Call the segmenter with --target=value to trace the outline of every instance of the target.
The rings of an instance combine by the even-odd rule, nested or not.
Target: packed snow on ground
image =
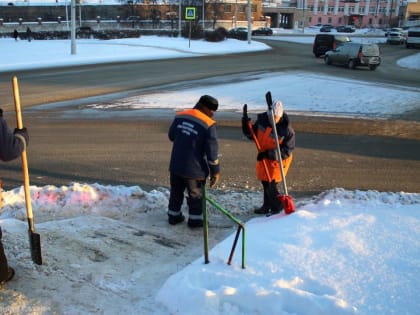
[[[11,265],[16,268],[17,277],[0,291],[1,314],[306,314],[417,314],[420,287],[417,277],[420,271],[420,193],[364,191],[349,191],[337,188],[298,203],[296,212],[287,216],[281,215],[255,218],[245,223],[245,244],[240,236],[231,265],[227,264],[237,227],[218,214],[214,207],[209,206],[210,237],[212,241],[208,264],[204,263],[202,230],[189,230],[185,224],[173,227],[167,224],[165,211],[169,193],[166,187],[147,192],[138,187],[109,186],[75,183],[64,187],[30,187],[36,223],[36,231],[40,233],[44,262],[41,267],[31,262],[25,217],[24,193],[21,187],[3,193],[4,203],[0,218],[4,234],[4,242]],[[254,192],[210,192],[209,196],[238,218],[260,203],[262,194]],[[242,246],[245,246],[245,270],[242,264]],[[224,235],[225,239],[217,242]]]
[[[30,186],[36,230],[41,236],[43,263],[40,267],[32,263],[30,256],[23,187],[2,192],[3,205],[0,215],[4,243],[9,262],[16,270],[15,279],[0,289],[0,314],[292,314],[308,315],[315,314],[418,314],[420,287],[417,277],[420,271],[420,194],[403,192],[351,191],[335,188],[308,199],[296,200],[297,212],[287,216],[257,217],[247,221],[254,207],[260,205],[262,193],[209,190],[209,197],[234,215],[245,220],[245,243],[240,236],[231,264],[227,264],[237,227],[209,204],[209,264],[204,264],[203,231],[188,229],[185,224],[170,227],[165,219],[169,192],[166,186],[148,192],[137,186],[105,186],[98,183],[69,183],[69,186]],[[311,111],[314,103],[299,104],[287,90],[278,90],[282,78],[295,86],[302,78],[322,84],[333,79],[299,73],[286,73],[269,77],[275,84],[263,74],[242,78],[241,83],[230,82],[229,98],[222,86],[188,91],[174,91],[159,98],[155,95],[144,95],[143,106],[163,106],[183,94],[192,105],[203,92],[216,94],[223,104],[242,104],[248,101],[252,109],[260,110],[263,97],[250,91],[249,81],[262,83],[258,90],[270,89],[284,101],[286,110]],[[61,51],[60,41],[48,41],[37,47],[38,41],[26,42],[1,39],[2,55],[18,47],[26,52],[25,63],[13,64],[13,58],[2,58],[5,67],[30,67],[45,59],[56,66],[75,57]],[[373,85],[364,91],[366,100],[370,100],[376,92],[384,93],[389,89],[398,91],[399,102],[418,106],[419,90],[400,86]],[[344,99],[335,100],[335,107],[325,104],[321,111],[362,115],[388,115],[387,106],[375,107],[372,100],[368,110],[356,105],[349,109]],[[78,47],[86,46],[86,56],[101,46],[103,62],[108,51],[112,58],[119,54],[115,50],[124,43],[86,41]],[[153,55],[169,46],[170,53],[162,54],[165,58],[179,50],[178,39],[155,39]],[[360,82],[336,78],[335,88],[359,90]],[[328,103],[329,96],[320,94],[320,103]],[[300,92],[306,101],[316,94]],[[213,44],[205,53],[213,53],[218,44]],[[189,53],[201,45],[194,41]],[[406,60],[411,64],[419,63],[415,57]],[[354,93],[355,103],[359,103],[358,93]],[[242,266],[242,245],[245,254]],[[402,112],[412,107],[403,107]]]

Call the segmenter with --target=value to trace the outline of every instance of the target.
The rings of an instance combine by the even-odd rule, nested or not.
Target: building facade
[[[405,1],[395,0],[288,0],[263,0],[263,13],[270,18],[272,27],[296,28],[306,27],[318,24],[331,24],[335,26],[342,25],[353,25],[359,28],[373,27],[378,28],[402,26],[413,26],[405,24],[420,24],[420,5],[418,0]]]

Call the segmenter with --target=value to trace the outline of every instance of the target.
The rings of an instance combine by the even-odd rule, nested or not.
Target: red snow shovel
[[[35,232],[34,222],[32,210],[30,190],[29,181],[29,177],[27,160],[26,149],[26,144],[25,147],[21,154],[22,167],[24,183],[25,201],[26,203],[27,217],[29,228],[28,230],[30,246],[31,256],[32,259],[35,264],[42,265],[42,260],[40,239],[40,235]],[[17,128],[22,130],[23,124],[21,114],[20,98],[19,93],[18,81],[16,75],[12,78],[15,106],[16,112]]]
[[[278,195],[277,197],[281,203],[286,214],[294,213],[295,209],[295,205],[292,197],[288,194],[285,175],[284,174],[283,163],[282,161],[280,147],[277,133],[276,131],[274,114],[272,106],[272,98],[271,93],[269,90],[266,94],[266,100],[270,114],[270,118],[273,129],[273,135],[275,139],[276,145],[277,154],[280,166],[280,170],[282,178],[282,182],[284,191],[284,195]]]

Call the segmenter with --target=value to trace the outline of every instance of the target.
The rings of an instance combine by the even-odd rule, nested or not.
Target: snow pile
[[[308,200],[298,200],[296,212],[288,216],[281,215],[254,218],[246,223],[245,260],[246,269],[242,269],[241,238],[238,243],[231,265],[226,264],[232,247],[236,227],[225,222],[222,227],[212,227],[214,222],[222,222],[215,210],[210,207],[210,234],[212,242],[216,244],[209,254],[210,264],[204,264],[202,230],[189,230],[184,224],[173,227],[166,223],[167,189],[163,188],[148,193],[137,187],[91,185],[75,183],[68,187],[31,187],[36,228],[41,235],[44,264],[40,266],[33,265],[30,259],[24,216],[24,198],[21,188],[3,192],[4,204],[0,217],[10,264],[17,269],[16,280],[7,285],[1,292],[4,314],[26,313],[31,314],[65,313],[70,314],[201,314],[388,314],[417,314],[420,288],[416,275],[420,272],[420,194],[334,189]],[[251,192],[235,193],[210,191],[211,197],[240,217],[249,217],[253,205],[258,205],[261,198],[259,193]],[[213,238],[227,233],[228,237],[219,243]]]

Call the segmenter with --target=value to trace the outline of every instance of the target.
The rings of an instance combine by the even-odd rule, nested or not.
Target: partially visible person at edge
[[[215,112],[218,108],[218,100],[208,95],[203,95],[192,109],[185,110],[177,113],[169,129],[168,136],[173,143],[169,169],[170,173],[170,194],[168,208],[168,221],[170,225],[175,225],[184,221],[186,217],[182,214],[181,207],[183,203],[185,189],[188,192],[187,203],[189,209],[188,226],[194,228],[203,226],[202,215],[203,211],[202,204],[202,188],[206,181],[206,179],[210,174],[210,187],[214,187],[218,183],[220,176],[220,169],[218,157],[218,143],[216,129],[216,123],[212,118]]]
[[[16,128],[13,133],[12,133],[3,117],[3,112],[0,108],[0,159],[3,161],[9,161],[17,158],[28,144],[28,134],[26,128],[18,129]],[[2,231],[0,226],[0,285],[4,284],[12,279],[15,273],[14,269],[8,265],[8,263],[3,246],[1,239],[2,239]]]
[[[270,113],[267,111],[257,115],[257,119],[252,126],[253,131],[261,147],[260,151],[257,156],[256,169],[257,178],[261,181],[264,191],[263,202],[262,206],[253,211],[257,214],[279,213],[283,208],[281,203],[278,199],[279,192],[278,185],[282,180],[279,161],[277,159],[275,138],[272,132]],[[279,100],[273,103],[274,118],[279,142],[284,173],[285,177],[293,159],[292,151],[295,149],[295,133],[288,115],[283,110],[283,103]],[[253,140],[248,124],[251,120],[248,116],[246,103],[243,108],[242,127],[243,132],[246,137]],[[265,169],[264,162],[267,166],[269,178]]]

